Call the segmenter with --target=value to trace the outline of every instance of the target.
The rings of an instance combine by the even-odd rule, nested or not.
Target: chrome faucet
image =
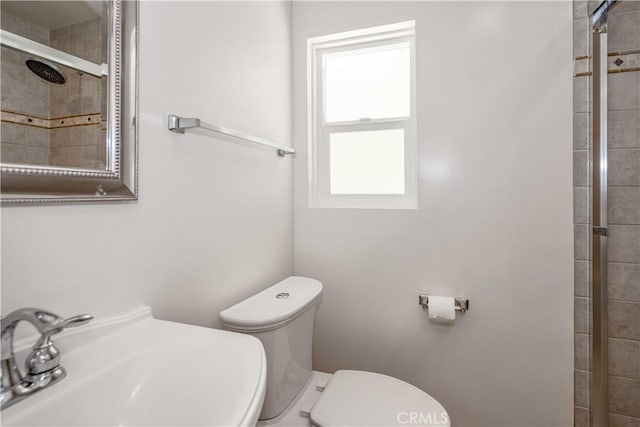
[[[51,337],[68,327],[80,326],[89,322],[94,316],[84,314],[65,319],[45,310],[34,308],[21,308],[1,319],[1,385],[0,408],[3,409],[59,381],[66,375],[66,371],[60,364],[60,351],[55,347]],[[19,322],[24,320],[32,324],[41,335],[28,356],[25,363],[26,373],[22,375],[16,363],[13,347],[14,332]]]

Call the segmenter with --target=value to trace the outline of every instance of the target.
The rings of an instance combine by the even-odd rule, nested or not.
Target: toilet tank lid
[[[220,313],[220,318],[223,324],[231,329],[246,331],[256,331],[276,327],[296,317],[317,300],[322,290],[322,284],[318,280],[297,276],[290,276],[261,292],[252,296],[225,310]]]

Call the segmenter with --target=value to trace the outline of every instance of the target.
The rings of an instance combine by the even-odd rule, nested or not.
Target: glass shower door
[[[576,319],[575,424],[599,426],[640,426],[640,2],[631,0],[609,1],[600,4],[592,11],[585,2],[574,3],[574,54],[576,64],[574,102],[574,194],[576,257],[576,300],[575,307]],[[587,35],[581,39],[585,26]],[[580,11],[586,12],[584,17],[579,15]]]

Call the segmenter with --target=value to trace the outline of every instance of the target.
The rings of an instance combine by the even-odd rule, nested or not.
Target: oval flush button
[[[289,297],[291,295],[288,293],[284,292],[276,295],[276,298],[279,299],[284,299]]]

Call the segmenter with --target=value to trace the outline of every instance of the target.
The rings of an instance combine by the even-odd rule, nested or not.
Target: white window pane
[[[408,42],[380,47],[355,50],[324,55],[325,89],[325,121],[330,122],[351,121],[363,118],[406,117],[410,115],[410,51]]]
[[[330,194],[405,194],[405,188],[404,129],[384,130],[331,133],[330,138]]]

